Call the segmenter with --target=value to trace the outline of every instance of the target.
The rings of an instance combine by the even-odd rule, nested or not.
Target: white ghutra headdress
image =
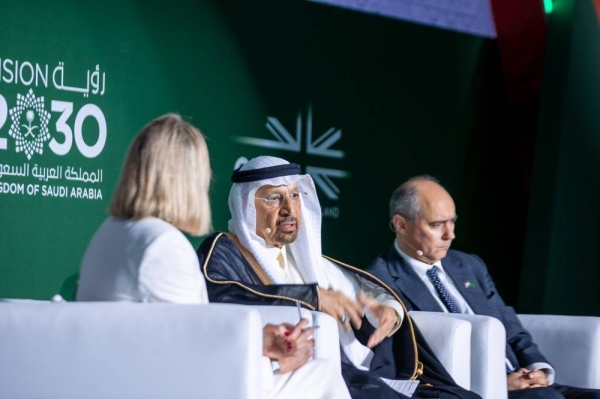
[[[286,247],[291,253],[302,276],[306,283],[317,283],[325,288],[329,287],[328,280],[322,267],[313,267],[322,262],[321,251],[321,210],[313,180],[309,175],[301,175],[299,165],[290,163],[280,158],[265,156],[261,156],[251,160],[233,173],[232,178],[233,183],[228,200],[231,216],[228,226],[230,231],[236,235],[243,246],[250,251],[267,274],[276,285],[284,282],[282,269],[273,264],[272,259],[268,254],[265,240],[256,234],[256,212],[254,198],[257,190],[264,185],[280,186],[298,183],[299,190],[308,194],[301,196],[301,207],[298,234],[296,240]]]

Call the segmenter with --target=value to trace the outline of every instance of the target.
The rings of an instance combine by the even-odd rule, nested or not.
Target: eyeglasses
[[[268,206],[272,208],[275,207],[281,207],[284,203],[287,196],[293,203],[297,203],[300,201],[300,197],[308,194],[305,192],[300,191],[298,192],[294,192],[287,194],[280,194],[282,193],[273,194],[267,198],[254,197],[257,199],[266,202]]]

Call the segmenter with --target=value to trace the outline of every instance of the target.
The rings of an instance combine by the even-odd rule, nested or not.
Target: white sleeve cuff
[[[393,300],[387,300],[383,302],[384,305],[392,307],[395,311],[397,315],[398,319],[398,321],[393,329],[388,336],[390,336],[397,332],[402,324],[404,317],[404,310],[402,306],[397,301],[392,299]]]
[[[537,369],[544,371],[547,374],[548,384],[551,385],[554,383],[555,379],[555,371],[551,365],[547,363],[543,362],[538,362],[528,365],[527,368],[528,370]]]
[[[388,336],[393,335],[400,327],[404,317],[404,311],[402,305],[384,288],[367,279],[361,277],[356,283],[360,285],[366,296],[373,298],[382,304],[393,308],[398,316],[398,322]],[[379,326],[379,320],[367,308],[365,311],[365,315],[372,326],[376,328]]]

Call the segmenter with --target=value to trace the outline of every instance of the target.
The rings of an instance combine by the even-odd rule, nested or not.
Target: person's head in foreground
[[[196,128],[175,114],[166,114],[148,123],[136,137],[129,150],[119,183],[110,206],[110,215],[126,219],[142,219],[146,217],[155,217],[165,220],[180,229],[193,235],[203,235],[209,232],[211,225],[211,212],[208,194],[211,175],[208,150],[204,137]]]

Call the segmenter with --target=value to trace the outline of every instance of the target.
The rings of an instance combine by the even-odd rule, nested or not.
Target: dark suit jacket
[[[544,362],[549,363],[532,340],[531,336],[522,326],[513,308],[506,305],[498,293],[483,261],[475,255],[471,255],[458,251],[450,250],[445,258],[441,261],[445,272],[452,279],[456,286],[475,314],[491,316],[501,320],[506,330],[506,356],[514,366],[526,367],[530,364],[537,362]],[[369,271],[395,290],[400,291],[407,300],[406,304],[414,310],[429,311],[443,311],[431,295],[424,283],[398,253],[393,245],[377,257],[369,267]],[[471,283],[468,288],[465,283]]]

